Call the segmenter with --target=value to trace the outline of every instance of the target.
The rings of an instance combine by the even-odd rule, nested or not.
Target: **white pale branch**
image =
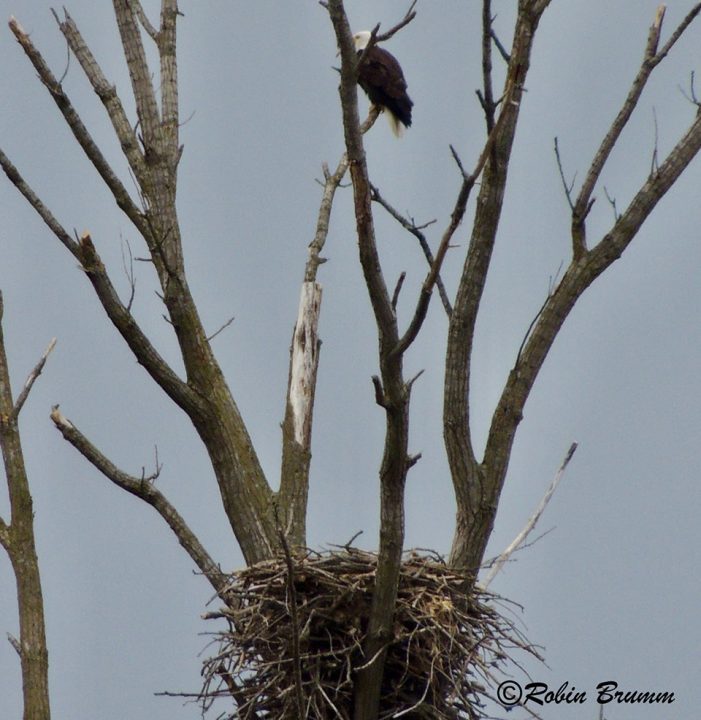
[[[18,416],[35,382],[41,373],[45,365],[49,355],[53,350],[57,341],[54,337],[50,342],[36,365],[28,376],[23,388],[17,398],[12,411],[11,418],[16,419]]]
[[[492,563],[489,571],[485,579],[481,584],[482,588],[486,589],[512,555],[523,545],[537,524],[559,484],[579,444],[573,442],[570,447],[561,465],[546,491],[538,506],[529,518],[524,527],[507,547]]]
[[[314,282],[306,282],[302,284],[297,321],[294,330],[292,343],[289,400],[292,412],[294,440],[301,446],[308,448],[311,434],[312,422],[313,395],[319,359],[319,351],[318,324],[322,293],[321,285]]]

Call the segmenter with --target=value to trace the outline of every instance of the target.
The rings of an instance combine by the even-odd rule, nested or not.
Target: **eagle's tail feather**
[[[401,120],[390,110],[386,108],[385,112],[392,131],[396,138],[400,138],[404,136],[405,127]]]

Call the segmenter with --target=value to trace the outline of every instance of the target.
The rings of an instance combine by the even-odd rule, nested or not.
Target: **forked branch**
[[[585,220],[593,204],[592,193],[604,167],[636,107],[644,89],[653,71],[667,55],[686,29],[701,11],[701,3],[697,3],[688,13],[672,34],[661,50],[658,51],[666,6],[662,4],[658,7],[649,32],[641,65],[634,79],[624,102],[595,155],[574,205],[572,216],[572,232],[575,256],[579,257],[586,249]]]
[[[10,18],[9,26],[15,37],[39,75],[42,82],[48,90],[76,139],[86,155],[98,172],[114,197],[117,204],[132,222],[142,235],[148,235],[148,230],[141,212],[94,141],[60,84],[49,68],[41,54],[34,45],[29,36],[15,18]]]

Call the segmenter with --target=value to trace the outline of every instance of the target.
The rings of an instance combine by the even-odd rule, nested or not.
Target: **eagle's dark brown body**
[[[366,54],[358,70],[358,83],[366,93],[373,104],[380,107],[389,113],[393,131],[397,135],[401,135],[402,126],[409,127],[412,121],[412,109],[413,103],[407,93],[407,86],[401,66],[393,55],[379,46],[373,45]],[[369,39],[370,33],[365,31],[354,36],[358,58],[362,57],[365,48]]]

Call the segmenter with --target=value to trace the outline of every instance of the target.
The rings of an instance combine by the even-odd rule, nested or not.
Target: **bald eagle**
[[[410,126],[412,121],[411,116],[413,103],[407,93],[407,86],[402,69],[395,57],[381,47],[374,45],[368,52],[358,71],[358,83],[365,92],[372,103],[386,112],[392,131],[396,137],[401,137],[405,128]],[[371,37],[371,31],[361,31],[353,35],[355,47],[358,57],[362,55]]]

